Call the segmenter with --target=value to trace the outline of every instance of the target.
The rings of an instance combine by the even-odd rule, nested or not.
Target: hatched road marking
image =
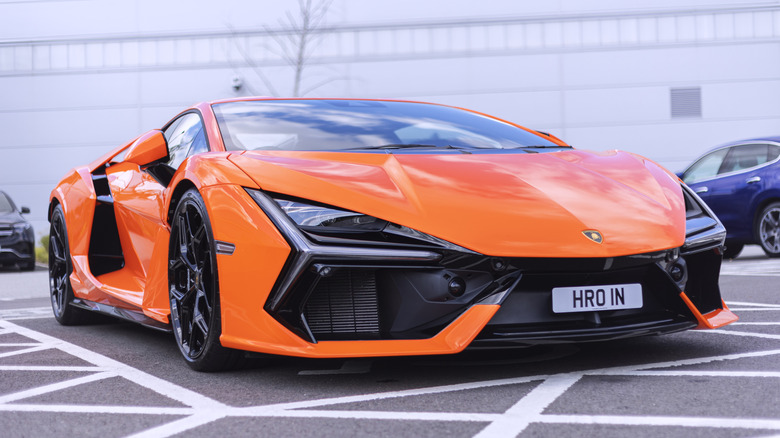
[[[86,372],[90,374],[0,396],[0,412],[36,412],[87,413],[121,415],[152,415],[171,418],[169,422],[135,433],[132,437],[169,437],[229,417],[325,418],[348,420],[367,419],[376,420],[486,423],[477,437],[514,437],[533,424],[588,424],[655,427],[662,426],[719,428],[773,431],[780,431],[780,418],[756,418],[647,415],[578,415],[545,413],[546,409],[585,376],[630,376],[636,378],[680,376],[770,379],[772,385],[780,384],[780,371],[737,371],[681,370],[677,367],[761,357],[780,357],[778,349],[595,369],[557,374],[526,376],[330,398],[244,407],[233,407],[81,347],[15,324],[8,320],[38,317],[38,309],[3,310],[0,321],[0,346],[4,351],[0,356],[23,358],[27,354],[48,350],[57,350],[87,362],[78,366],[56,365],[50,366],[0,365],[0,371],[22,371],[48,373],[55,371]],[[433,394],[453,393],[474,389],[521,384],[534,382],[537,386],[502,413],[462,412],[414,412],[370,410],[327,410],[330,406]],[[117,377],[155,392],[171,400],[172,406],[127,406],[24,403],[26,399],[111,378]],[[780,336],[742,331],[721,330],[697,332],[780,340]],[[780,306],[758,303],[735,302],[730,304],[735,308],[780,310]],[[27,338],[22,342],[3,342],[3,335],[21,336]],[[751,325],[763,324],[770,325],[778,324],[772,322],[742,323],[747,330]],[[346,362],[343,370],[351,369]]]

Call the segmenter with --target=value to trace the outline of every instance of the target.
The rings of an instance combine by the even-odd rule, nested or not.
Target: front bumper
[[[462,253],[430,247],[377,247],[325,245],[310,238],[277,210],[269,197],[267,205],[254,198],[264,214],[243,207],[237,211],[250,212],[254,232],[268,235],[257,242],[273,242],[275,246],[262,248],[249,242],[249,231],[232,238],[230,228],[220,226],[221,220],[212,218],[218,240],[239,242],[233,255],[219,255],[220,288],[223,299],[223,346],[268,353],[312,357],[350,357],[456,353],[466,348],[600,340],[658,334],[706,326],[707,315],[721,315],[713,327],[733,321],[736,317],[724,308],[717,284],[720,265],[722,239],[701,239],[698,246],[614,258],[562,259],[495,258],[475,253]],[[641,282],[646,305],[641,309],[554,315],[551,309],[551,288],[566,284],[589,285]],[[257,253],[286,254],[284,263],[276,261],[272,288],[268,274],[258,279],[261,287],[246,292],[246,268]],[[672,278],[672,266],[683,267],[684,275]],[[239,195],[245,203],[246,193]]]
[[[227,347],[264,353],[308,357],[360,357],[457,353],[468,347],[492,347],[600,340],[665,333],[698,327],[707,328],[723,325],[736,319],[721,301],[718,285],[722,240],[704,239],[698,245],[623,257],[576,259],[500,258],[421,246],[386,246],[333,245],[317,241],[274,213],[274,203],[265,207],[239,186],[223,186],[203,191],[217,241],[235,243],[235,252],[217,255],[222,315],[222,344]],[[555,315],[551,310],[551,288],[565,278],[574,285],[641,282],[647,305],[644,309]],[[673,279],[670,272],[675,265],[685,268],[682,278]],[[451,287],[454,279],[462,280],[463,290]]]
[[[6,227],[0,226],[0,264],[9,264],[34,262],[35,258],[34,249],[34,237],[32,229],[29,228],[23,232],[15,231],[13,227]]]

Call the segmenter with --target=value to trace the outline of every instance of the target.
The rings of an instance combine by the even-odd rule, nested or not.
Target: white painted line
[[[419,421],[447,421],[470,422],[491,422],[500,420],[503,414],[489,413],[463,413],[441,412],[420,412],[357,410],[270,410],[258,413],[257,417],[313,418],[359,419],[390,420]]]
[[[64,389],[117,376],[111,372],[103,372],[68,380],[59,382],[9,394],[0,397],[0,404],[4,404]]]
[[[0,310],[0,319],[8,320],[29,319],[35,319],[47,317],[52,317],[52,310],[50,306],[44,307],[34,307],[24,308],[4,309]]]
[[[15,353],[20,354],[48,349],[56,349],[95,365],[91,367],[0,365],[0,370],[56,371],[63,370],[93,372],[94,374],[7,395],[0,399],[0,412],[64,412],[126,415],[130,414],[170,416],[172,421],[138,433],[133,437],[166,437],[181,434],[226,417],[269,417],[359,419],[413,421],[483,422],[488,424],[478,436],[515,436],[533,423],[602,424],[653,426],[720,427],[726,428],[780,430],[780,419],[638,416],[543,415],[545,409],[586,375],[627,375],[639,378],[651,376],[691,376],[757,378],[780,378],[780,372],[738,371],[704,371],[675,369],[682,366],[758,357],[780,356],[780,349],[769,350],[595,369],[562,374],[526,376],[330,398],[245,407],[231,407],[202,395],[83,348],[0,319],[0,333],[15,333],[41,343],[8,344],[17,347],[28,347]],[[448,412],[412,412],[317,409],[326,406],[469,390],[541,382],[504,413]],[[15,404],[10,402],[104,378],[118,376],[181,403],[183,407],[137,406],[105,406],[58,404]],[[360,363],[370,368],[371,361],[355,360],[346,362],[338,371],[360,370]],[[760,334],[723,330],[705,332],[767,337]],[[759,308],[776,310],[756,303],[744,303]],[[769,335],[768,339],[780,339],[780,335]]]
[[[19,316],[1,318],[8,321],[10,321],[31,320],[32,319],[45,319],[53,317],[50,315],[21,315]]]
[[[564,393],[581,378],[583,374],[564,374],[553,376],[547,379],[510,408],[474,437],[483,438],[504,437],[511,438],[516,437],[532,423],[536,421],[543,411],[553,402]]]
[[[753,337],[759,338],[766,339],[780,340],[780,334],[778,335],[768,334],[730,330],[723,329],[719,330],[705,331],[708,333],[722,334],[738,336]]]
[[[770,371],[703,371],[699,370],[693,371],[676,370],[664,371],[635,371],[613,372],[608,375],[647,376],[662,376],[667,377],[686,376],[709,377],[726,377],[769,378],[780,378],[780,372]]]
[[[86,372],[94,372],[109,371],[105,368],[92,366],[48,366],[44,365],[40,366],[30,365],[0,365],[0,371],[44,371],[48,372],[57,371]]]
[[[194,408],[214,409],[226,407],[223,403],[217,401],[190,390],[171,383],[89,350],[60,340],[6,321],[0,320],[0,327],[9,328],[22,335],[47,345],[45,348],[55,348],[93,364],[114,372],[119,376],[152,390],[162,395]]]
[[[514,378],[500,379],[422,388],[358,395],[294,402],[289,402],[255,407],[237,408],[247,411],[246,415],[251,415],[252,410],[283,409],[301,409],[339,404],[354,403],[394,398],[443,393],[466,390],[518,384],[541,381],[551,376],[544,375],[538,375],[536,376],[526,376]]]
[[[653,426],[671,426],[713,428],[758,429],[780,430],[780,420],[776,419],[744,418],[702,417],[646,416],[640,416],[568,415],[556,415],[543,415],[539,421],[544,423],[567,424],[591,424]]]
[[[780,326],[780,322],[736,322],[731,324],[729,325],[731,326]]]
[[[33,352],[51,349],[51,347],[44,345],[40,345],[17,350],[11,351],[3,353],[0,353],[0,358],[3,358],[15,356]]]
[[[730,307],[729,309],[734,312],[736,313],[740,312],[753,311],[780,311],[780,308],[767,308],[763,307],[759,308],[734,308]]]
[[[187,431],[216,421],[225,417],[223,413],[207,412],[197,412],[197,414],[188,416],[184,418],[139,432],[126,438],[153,438],[168,437],[180,434]],[[259,436],[259,433],[254,434]]]
[[[177,407],[147,406],[113,406],[91,405],[38,404],[0,404],[0,411],[39,412],[78,413],[82,414],[87,413],[116,414],[151,415],[181,415],[206,414],[190,407],[185,407],[181,408]]]
[[[731,301],[727,301],[727,305],[730,306],[735,305],[733,306],[737,306],[760,307],[767,307],[780,308],[780,304],[773,304],[761,303],[749,302]]]

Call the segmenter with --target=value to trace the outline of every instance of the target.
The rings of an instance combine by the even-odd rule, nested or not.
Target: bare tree
[[[262,47],[279,55],[294,72],[292,96],[297,97],[302,96],[338,78],[331,78],[321,81],[306,89],[302,89],[304,73],[311,57],[320,42],[323,35],[323,27],[326,15],[331,5],[333,0],[298,0],[298,9],[296,14],[291,11],[287,11],[284,18],[279,19],[280,28],[275,30],[265,27],[267,32],[273,39],[277,47]],[[276,89],[255,60],[249,50],[238,42],[237,33],[233,31],[237,47],[246,64],[258,75],[267,90],[274,96],[278,96]]]

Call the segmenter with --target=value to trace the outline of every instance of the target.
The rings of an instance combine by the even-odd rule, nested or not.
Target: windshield
[[[9,213],[14,211],[14,206],[10,199],[2,192],[0,192],[0,213]]]
[[[227,150],[323,150],[423,148],[429,147],[481,149],[507,149],[527,147],[561,147],[541,136],[493,118],[463,110],[439,105],[405,102],[342,100],[271,100],[222,103],[213,106]]]

